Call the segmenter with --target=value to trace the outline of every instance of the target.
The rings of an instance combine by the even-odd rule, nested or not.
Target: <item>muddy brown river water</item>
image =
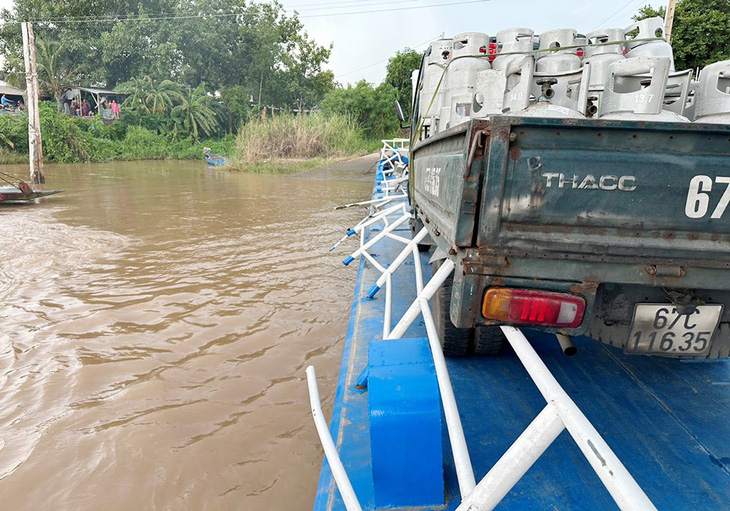
[[[288,176],[245,174],[208,169],[200,162],[147,162],[46,166],[47,188],[64,188],[66,192],[30,206],[0,206],[0,510],[51,510],[288,510],[311,509],[323,455],[310,414],[304,369],[312,363],[317,369],[325,410],[329,417],[357,269],[342,266],[343,251],[329,255],[328,248],[363,215],[362,210],[333,211],[333,206],[366,198],[372,186],[371,158],[352,165]],[[0,170],[21,177],[28,175],[26,166],[3,166]]]

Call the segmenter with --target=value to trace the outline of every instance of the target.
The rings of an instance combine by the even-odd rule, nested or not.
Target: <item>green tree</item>
[[[375,138],[392,137],[399,133],[399,127],[393,105],[398,93],[391,85],[384,83],[376,88],[362,79],[355,87],[338,88],[327,94],[321,103],[322,110],[326,114],[344,114],[355,120],[368,137]]]
[[[128,81],[117,86],[115,90],[122,93],[127,94],[127,96],[122,104],[123,108],[142,113],[150,113],[147,103],[147,99],[152,92],[152,79],[148,76],[139,78],[135,76]]]
[[[116,90],[124,93],[129,94],[123,104],[124,107],[136,110],[142,113],[146,113],[162,115],[168,113],[176,105],[183,102],[185,98],[181,90],[181,85],[170,80],[155,81],[149,75],[142,78],[135,78],[118,86]]]
[[[16,0],[13,9],[0,11],[0,54],[5,56],[4,70],[12,77],[23,76],[22,60],[14,57],[23,54],[19,20],[43,20],[34,23],[36,38],[48,41],[62,41],[64,49],[57,62],[61,68],[70,69],[82,64],[85,72],[74,85],[99,86],[112,88],[135,77],[148,76],[157,84],[167,79],[194,88],[204,81],[213,91],[241,85],[263,104],[294,107],[315,104],[332,86],[332,74],[322,69],[329,58],[329,48],[318,46],[306,33],[296,13],[289,15],[278,2],[256,3],[243,0],[118,0]],[[72,24],[50,20],[74,20]]]
[[[639,21],[647,18],[658,17],[665,18],[666,9],[663,5],[657,9],[650,5],[646,5],[638,9],[638,13],[631,17],[635,21]]]
[[[237,85],[235,86],[226,88],[221,91],[221,101],[226,108],[226,112],[228,124],[228,131],[232,133],[236,133],[243,123],[248,121],[252,111],[253,96],[247,93],[246,89],[243,86]]]
[[[730,59],[730,0],[679,0],[676,5],[671,41],[674,52],[675,64],[676,69],[700,68],[717,61]],[[656,10],[648,6],[644,6],[633,19],[638,20],[658,15],[663,16],[663,8]]]
[[[407,117],[410,114],[413,94],[411,78],[413,71],[420,68],[422,58],[422,54],[409,48],[405,48],[402,52],[398,51],[395,56],[390,59],[387,66],[387,72],[385,82],[390,85],[398,91],[398,99],[404,110]]]
[[[41,87],[54,96],[59,113],[63,108],[63,104],[62,95],[65,88],[71,85],[82,76],[82,66],[77,66],[72,69],[66,68],[62,57],[63,47],[60,42],[54,41],[47,43],[39,38],[36,42],[37,55],[38,77]]]
[[[218,121],[212,104],[213,99],[205,89],[205,84],[203,83],[196,88],[189,91],[184,97],[183,102],[173,108],[171,114],[190,135],[197,142],[200,138],[201,131],[209,136],[214,133],[218,127]]]

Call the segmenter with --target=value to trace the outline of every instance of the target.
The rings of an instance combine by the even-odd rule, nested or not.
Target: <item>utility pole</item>
[[[26,87],[28,119],[29,152],[30,170],[30,176],[32,184],[45,184],[45,177],[43,167],[42,142],[41,135],[38,97],[39,89],[35,51],[35,44],[32,24],[24,21],[21,25],[22,32],[24,57],[26,73]]]
[[[669,0],[665,15],[665,36],[667,43],[671,43],[671,36],[673,25],[674,13],[675,15],[676,0]]]

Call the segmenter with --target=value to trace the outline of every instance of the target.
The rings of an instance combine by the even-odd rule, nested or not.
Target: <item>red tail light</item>
[[[569,294],[505,288],[494,288],[487,290],[483,305],[483,315],[487,319],[514,324],[567,328],[576,328],[581,324],[585,311],[585,300],[581,297]]]

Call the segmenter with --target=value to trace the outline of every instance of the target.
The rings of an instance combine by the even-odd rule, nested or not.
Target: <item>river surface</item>
[[[327,249],[364,214],[362,210],[332,211],[335,205],[364,199],[372,188],[371,160],[348,170],[329,169],[292,176],[246,174],[208,169],[199,162],[140,162],[46,167],[47,187],[67,190],[31,206],[0,206],[0,510],[59,510],[288,510],[311,509],[323,454],[310,415],[304,370],[309,363],[317,368],[326,417],[330,413],[351,301],[356,270],[340,263],[352,242],[331,255]],[[3,166],[0,171],[26,178],[26,166]]]

